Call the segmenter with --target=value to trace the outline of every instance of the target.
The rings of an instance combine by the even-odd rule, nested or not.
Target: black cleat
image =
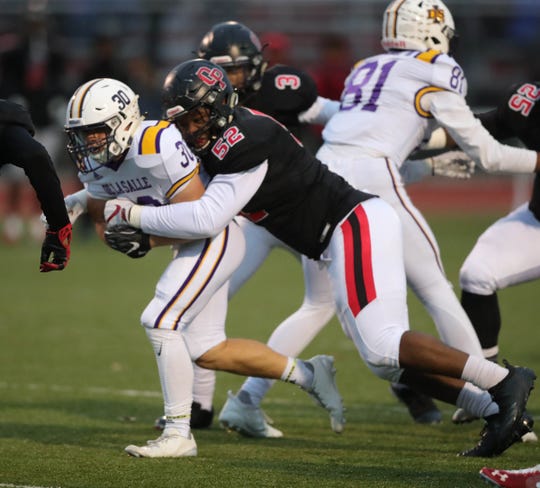
[[[209,428],[212,424],[213,419],[214,415],[214,411],[213,407],[209,410],[202,409],[200,403],[194,401],[192,404],[190,425],[192,429],[202,429]]]
[[[193,429],[203,429],[208,428],[212,425],[214,413],[214,409],[208,410],[202,409],[200,403],[196,402],[192,402],[190,426]],[[166,425],[166,416],[161,416],[155,420],[154,427],[155,429],[163,431]]]
[[[511,366],[508,362],[504,361],[509,373],[502,381],[493,387],[489,391],[493,399],[499,406],[499,413],[485,418],[486,422],[480,440],[476,446],[459,454],[462,456],[473,457],[491,457],[499,455],[520,439],[525,434],[532,431],[533,419],[524,411],[530,392],[534,388],[535,373],[529,368]]]
[[[399,383],[391,383],[390,387],[391,391],[396,398],[407,407],[410,414],[415,422],[422,424],[437,424],[441,422],[442,418],[442,414],[435,404],[432,398],[424,394],[415,391],[406,385]]]

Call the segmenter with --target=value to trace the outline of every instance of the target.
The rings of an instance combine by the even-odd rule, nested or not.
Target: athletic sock
[[[509,373],[508,369],[488,360],[474,356],[469,356],[463,370],[461,378],[472,383],[482,389],[487,390],[502,381]]]
[[[293,358],[288,358],[288,363],[281,377],[282,380],[288,382],[293,383],[305,389],[309,389],[313,383],[313,369],[311,365],[299,359]]]

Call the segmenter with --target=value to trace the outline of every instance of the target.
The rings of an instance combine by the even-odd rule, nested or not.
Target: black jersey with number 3
[[[247,108],[237,107],[232,122],[223,129],[220,135],[202,159],[203,165],[211,177],[217,174],[228,174],[246,171],[264,162],[268,162],[268,171],[262,184],[243,210],[243,215],[265,228],[288,245],[311,258],[318,259],[326,247],[336,225],[359,203],[374,196],[352,188],[341,176],[332,172],[304,148],[285,127],[267,115]]]
[[[312,77],[301,70],[284,65],[276,65],[264,71],[260,89],[241,101],[242,105],[268,114],[294,132],[301,125],[298,120],[298,115],[312,106],[317,99],[317,89],[316,84]]]

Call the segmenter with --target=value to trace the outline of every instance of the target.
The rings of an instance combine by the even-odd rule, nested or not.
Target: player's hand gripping
[[[132,258],[140,258],[145,256],[151,249],[150,240],[150,236],[144,233],[140,230],[125,224],[119,224],[121,225],[109,226],[104,233],[106,243],[112,248],[127,255]]]
[[[140,228],[140,211],[141,207],[126,199],[114,199],[106,202],[104,212],[104,216],[107,227],[113,227],[119,225],[128,225],[136,228]]]
[[[469,179],[475,170],[475,163],[462,151],[449,151],[427,159],[432,168],[432,174],[435,175],[460,179]]]
[[[46,230],[46,234],[41,251],[40,272],[59,271],[64,269],[67,265],[70,258],[70,246],[72,238],[72,226],[70,222],[67,225],[57,231]]]

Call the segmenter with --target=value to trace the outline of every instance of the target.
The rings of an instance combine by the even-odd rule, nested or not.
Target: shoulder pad
[[[0,99],[0,124],[14,124],[23,126],[33,136],[35,133],[35,129],[29,112],[21,105],[4,99]]]
[[[296,117],[297,114],[306,110],[316,101],[318,95],[315,82],[311,76],[302,70],[282,65],[277,65],[265,71],[262,81],[262,85],[259,93],[260,103],[258,109],[273,116],[280,121],[280,114],[292,114]]]
[[[170,122],[164,121],[160,121],[154,125],[146,127],[143,131],[140,138],[139,145],[139,154],[144,155],[153,154],[157,154],[160,150],[160,138],[163,131],[171,125]]]

